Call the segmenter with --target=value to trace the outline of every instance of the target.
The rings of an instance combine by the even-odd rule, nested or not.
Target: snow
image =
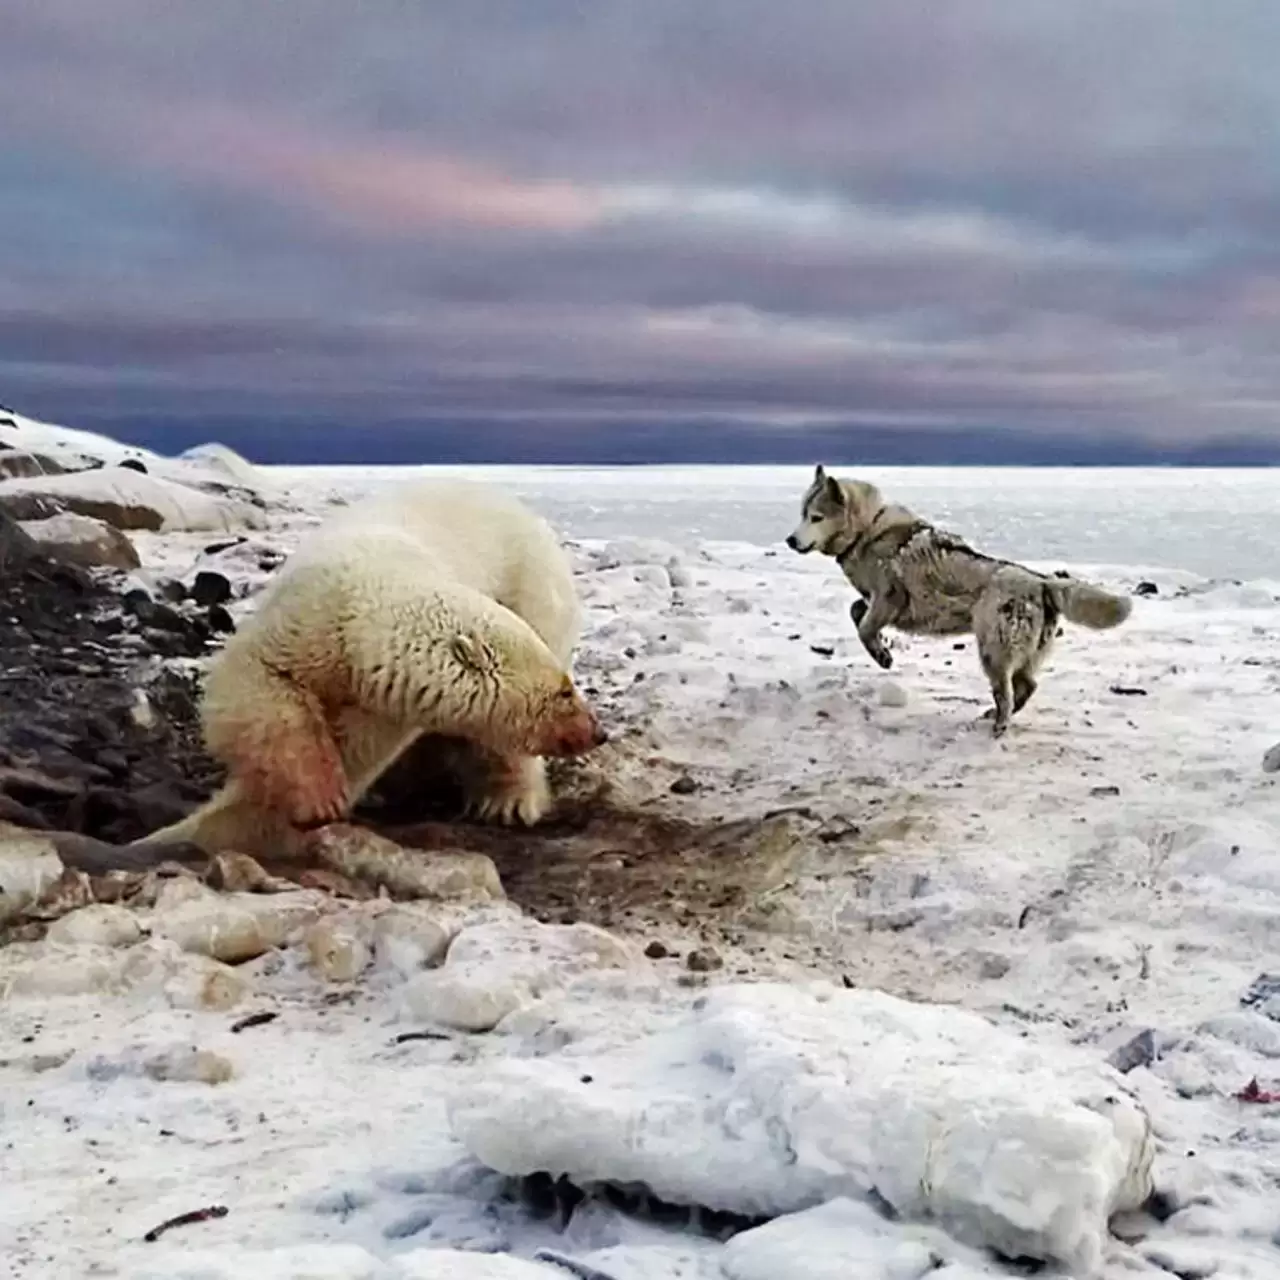
[[[112,465],[131,457],[147,463],[160,460],[158,455],[134,446],[124,445],[99,434],[49,423],[5,410],[0,410],[0,442],[18,449],[43,455],[72,468],[84,465],[85,458],[94,459]]]
[[[1060,1259],[1088,1273],[1101,1261],[1107,1220],[1118,1209],[1136,1209],[1151,1193],[1149,1122],[1118,1076],[1081,1051],[1036,1046],[963,1010],[917,1004],[872,991],[805,990],[792,985],[723,986],[706,997],[690,1019],[632,1040],[625,1024],[549,1057],[513,1058],[478,1072],[455,1093],[449,1109],[453,1132],[481,1162],[506,1174],[562,1173],[578,1184],[646,1185],[660,1198],[754,1217],[786,1215],[842,1195],[877,1196],[903,1219],[942,1221],[962,1240],[995,1248],[1007,1256]]]
[[[506,992],[497,1029],[397,1044],[434,1011],[407,998],[449,971],[421,966],[438,945],[383,947],[355,981],[323,981],[298,945],[237,965],[238,987],[180,967],[173,943],[150,937],[147,972],[119,981],[125,951],[67,939],[65,983],[37,975],[0,1003],[0,1184],[0,1251],[21,1280],[96,1273],[135,1277],[547,1280],[572,1273],[535,1256],[547,1250],[618,1280],[818,1280],[829,1275],[895,1280],[926,1273],[941,1280],[1024,1274],[988,1246],[1042,1239],[1105,1279],[1175,1273],[1262,1280],[1280,1266],[1276,1108],[1235,1099],[1249,1079],[1275,1087],[1280,1050],[1272,1001],[1248,996],[1261,972],[1280,973],[1280,806],[1264,760],[1280,738],[1280,593],[1274,559],[1275,473],[874,471],[872,479],[983,545],[1050,568],[1066,563],[1119,591],[1154,582],[1124,627],[1108,634],[1066,630],[1035,699],[1000,743],[979,718],[988,698],[971,643],[893,638],[894,670],[874,669],[847,624],[849,593],[833,564],[783,549],[808,469],[504,471],[571,538],[588,621],[578,671],[616,731],[612,763],[624,803],[697,821],[792,811],[803,842],[782,873],[715,917],[689,903],[619,917],[615,930],[633,954],[660,937],[675,959],[533,972],[528,947],[483,947],[466,967],[480,995]],[[562,1221],[536,1213],[466,1151],[464,1114],[488,1122],[487,1155],[518,1142],[601,1161],[627,1156],[670,1192],[785,1212],[725,1241],[694,1221],[625,1213],[591,1197]],[[233,578],[240,617],[275,563],[332,504],[402,478],[393,469],[263,469],[291,503],[242,543],[211,551],[208,533],[133,534],[148,573],[183,576],[216,567]],[[223,1084],[89,1070],[93,1062],[147,1062],[182,1045],[218,1055],[234,1068]],[[1159,1213],[1124,1209],[1101,1236],[1106,1200],[1127,1183],[1140,1109],[1150,1120]],[[1024,1115],[1022,1152],[1047,1151],[1020,1180],[1011,1146],[983,1164],[966,1138],[985,1117],[984,1142]],[[167,1216],[224,1203],[228,1216],[141,1242]],[[1103,1061],[1145,1030],[1149,1052],[1118,1082]],[[648,1147],[662,1132],[621,1122],[674,1111],[666,1162]],[[710,943],[724,970],[690,975],[680,953]],[[260,1007],[280,1013],[276,1022],[235,1035],[232,1021]],[[892,1222],[861,1194],[869,1182],[906,1209]],[[491,907],[447,930],[492,929],[511,909]],[[882,1002],[883,1042],[865,1048],[868,1002]],[[725,1120],[741,1125],[746,1158],[730,1160]],[[599,1124],[585,1126],[580,1103],[600,1097]],[[1105,1080],[1121,1111],[1094,1110]],[[734,881],[728,855],[706,873]]]

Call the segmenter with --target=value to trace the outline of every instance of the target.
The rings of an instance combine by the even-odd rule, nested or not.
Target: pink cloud
[[[128,164],[152,168],[297,207],[342,226],[391,237],[406,237],[443,228],[571,231],[590,226],[601,216],[601,201],[591,188],[569,181],[515,177],[493,166],[406,139],[321,132],[271,109],[252,111],[218,105],[165,103],[111,86],[96,98],[93,111],[84,110],[84,86],[47,94],[42,101],[22,100],[22,115],[43,131]]]
[[[190,112],[163,120],[132,139],[140,158],[226,184],[250,188],[274,200],[303,205],[312,213],[365,230],[391,235],[411,235],[445,226],[570,231],[591,225],[599,216],[600,204],[589,189],[568,182],[519,179],[478,163],[404,143],[370,138],[317,137],[280,120],[219,111]]]

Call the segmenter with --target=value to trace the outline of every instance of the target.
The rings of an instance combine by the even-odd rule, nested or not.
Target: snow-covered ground
[[[691,976],[680,959],[640,957],[655,935],[683,951],[709,920],[649,913],[633,925],[633,963],[586,974],[488,1032],[395,1044],[423,1008],[378,980],[335,988],[287,965],[260,988],[275,1022],[233,1035],[233,1015],[79,996],[12,999],[0,1008],[0,1254],[23,1280],[88,1275],[175,1280],[592,1280],[915,1280],[1027,1274],[982,1245],[1067,1259],[1080,1274],[1255,1278],[1280,1275],[1280,1110],[1234,1097],[1255,1076],[1265,1090],[1280,1076],[1280,975],[1280,892],[1280,795],[1261,758],[1280,737],[1280,565],[1268,580],[1257,536],[1230,530],[1223,505],[1276,512],[1280,476],[1164,472],[1130,473],[1067,473],[1027,498],[1027,472],[876,473],[895,493],[994,549],[1076,569],[1120,591],[1155,583],[1123,629],[1096,635],[1068,628],[1033,702],[999,743],[979,718],[988,698],[971,642],[894,639],[895,669],[881,673],[862,652],[846,618],[850,594],[832,563],[783,549],[806,472],[520,471],[506,477],[571,537],[589,622],[578,665],[618,731],[631,730],[632,766],[645,800],[702,817],[808,812],[820,834],[714,925],[723,968]],[[186,575],[205,563],[257,583],[261,548],[288,549],[328,503],[397,478],[375,471],[272,469],[291,506],[241,547],[206,555],[209,534],[136,534],[145,569]],[[644,1182],[662,1199],[704,1205],[694,1219],[628,1214],[589,1199],[561,1220],[511,1198],[500,1176],[552,1168],[583,1181]],[[225,1056],[235,1074],[222,1084],[153,1079],[137,1064],[181,1044]],[[171,1215],[216,1202],[230,1213],[144,1244],[142,1233]],[[1154,1143],[1155,1214],[1127,1210]],[[715,1212],[778,1218],[721,1243]],[[1122,1079],[1099,1065],[1122,1048],[1137,1064]],[[1112,1206],[1124,1209],[1105,1239],[1095,1228]],[[506,962],[521,977],[530,957],[514,945]]]

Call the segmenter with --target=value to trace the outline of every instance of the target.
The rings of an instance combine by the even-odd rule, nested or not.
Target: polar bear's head
[[[607,734],[567,672],[532,629],[523,625],[457,633],[451,644],[452,655],[477,696],[466,701],[467,734],[500,752],[564,758],[583,754],[607,741]]]

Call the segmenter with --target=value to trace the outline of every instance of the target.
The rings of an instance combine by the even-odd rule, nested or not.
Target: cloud
[[[1280,187],[1274,164],[1280,85],[1270,67],[1280,12],[1231,0],[1213,8],[1183,0],[1116,0],[1102,12],[1040,0],[937,6],[918,0],[801,0],[785,7],[761,0],[599,0],[594,5],[458,0],[427,6],[323,0],[288,8],[245,0],[16,0],[0,49],[1,181],[13,196],[0,203],[0,399],[56,396],[69,417],[180,404],[183,394],[274,416],[333,411],[381,421],[435,415],[585,424],[706,413],[783,432],[816,422],[1099,431],[1169,439],[1280,435]]]

